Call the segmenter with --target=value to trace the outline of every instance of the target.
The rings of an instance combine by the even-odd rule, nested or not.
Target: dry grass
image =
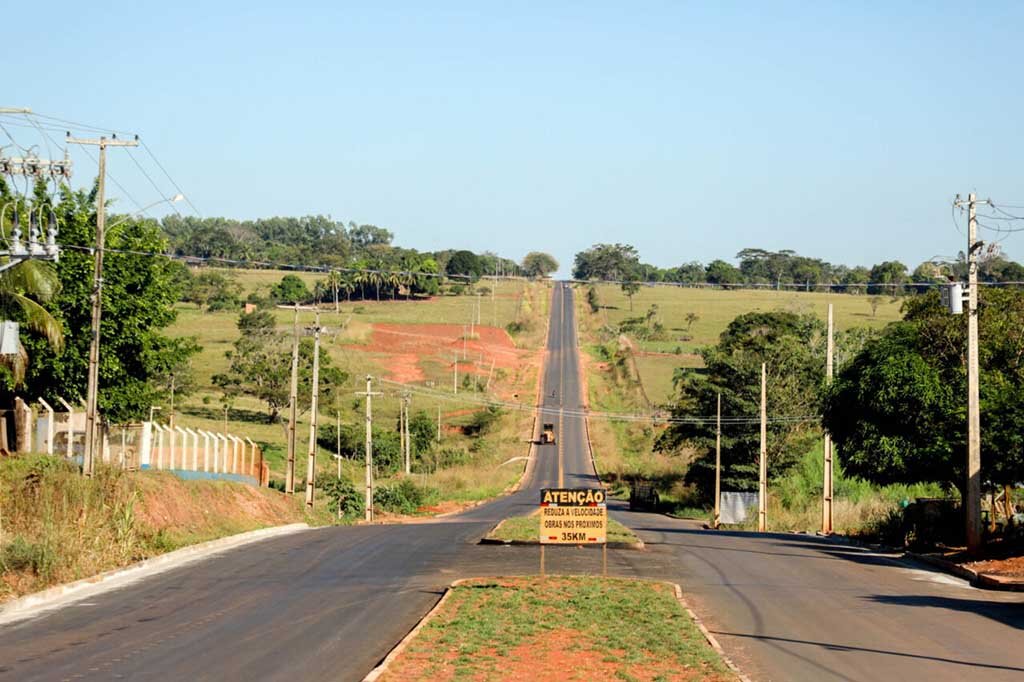
[[[82,477],[74,466],[57,457],[26,456],[0,459],[0,601],[58,584],[86,577],[187,545],[262,527],[301,521],[330,522],[325,517],[307,517],[301,500],[264,489],[233,483],[209,481],[183,481],[167,473],[129,473],[101,465],[93,478]]]

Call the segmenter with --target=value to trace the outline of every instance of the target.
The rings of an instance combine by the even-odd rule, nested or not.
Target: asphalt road
[[[0,628],[0,680],[142,679],[181,680],[358,680],[371,670],[439,598],[452,579],[477,573],[530,572],[537,558],[476,544],[500,519],[536,509],[539,488],[594,481],[580,418],[560,419],[557,410],[578,407],[579,382],[571,289],[558,284],[553,292],[542,398],[547,421],[554,422],[560,434],[559,446],[538,446],[530,481],[517,493],[436,522],[319,529],[246,546],[96,597],[34,619]],[[571,570],[575,562],[590,562],[584,554],[551,558],[552,569]]]
[[[477,541],[501,518],[534,510],[540,487],[590,485],[595,479],[581,418],[559,415],[557,411],[578,409],[580,390],[571,290],[560,285],[554,291],[542,396],[546,417],[560,431],[559,446],[538,447],[532,475],[522,491],[452,517],[427,523],[320,529],[249,545],[22,623],[0,628],[0,680],[145,679],[176,680],[358,680],[373,668],[435,602],[452,579],[477,575],[536,573],[540,556],[536,547],[478,546]],[[807,536],[702,531],[695,523],[628,511],[620,505],[612,513],[639,533],[648,545],[646,551],[609,551],[610,574],[666,579],[682,584],[692,606],[744,670],[756,680],[1024,680],[1024,595],[993,593],[887,555],[840,545]],[[549,572],[597,573],[601,554],[595,548],[548,547]]]

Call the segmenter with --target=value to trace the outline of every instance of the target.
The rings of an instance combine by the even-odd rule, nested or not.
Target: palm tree
[[[339,289],[342,285],[342,277],[340,272],[332,270],[325,281],[325,286],[326,286],[333,290],[335,310],[336,313],[340,312],[338,293]]]
[[[60,322],[40,304],[53,299],[60,292],[60,282],[56,271],[51,264],[36,260],[26,260],[0,273],[0,317],[18,320],[23,327],[44,337],[55,352],[61,352],[64,344],[63,328]],[[17,354],[11,355],[0,355],[0,364],[10,371],[16,385],[23,384],[29,361],[28,353],[19,339]]]

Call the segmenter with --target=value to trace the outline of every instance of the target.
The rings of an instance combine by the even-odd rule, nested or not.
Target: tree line
[[[576,254],[573,269],[573,279],[622,282],[625,291],[642,282],[658,282],[682,284],[713,284],[727,288],[745,286],[816,289],[826,285],[833,291],[875,294],[900,294],[928,289],[928,284],[956,279],[966,279],[967,270],[966,257],[962,252],[953,263],[923,262],[912,271],[900,261],[885,261],[869,267],[835,264],[819,259],[802,256],[791,250],[770,251],[757,248],[745,248],[735,255],[738,266],[719,258],[705,264],[694,261],[670,268],[662,268],[641,262],[636,248],[627,244],[598,244]],[[986,282],[1024,282],[1024,266],[1012,260],[995,244],[987,247],[979,258],[979,280]]]

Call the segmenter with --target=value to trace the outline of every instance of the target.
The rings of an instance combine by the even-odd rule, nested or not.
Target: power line
[[[162,191],[149,174],[138,161],[130,151],[126,149],[129,157],[142,174],[146,178],[157,193],[158,196],[165,196]],[[172,201],[170,205],[176,214],[180,217],[182,215]]]
[[[189,196],[181,190],[180,186],[176,183],[144,141],[141,141],[141,145],[146,152],[160,169],[178,192],[184,196],[185,200],[197,215],[202,219],[202,214],[192,201]]]
[[[458,395],[429,389],[412,384],[408,384],[377,378],[381,383],[393,385],[423,396],[454,402],[484,406],[504,407],[512,410],[536,412],[544,415],[617,421],[668,424],[710,425],[716,423],[718,417],[675,417],[636,413],[637,414],[593,411],[586,409],[570,409],[542,406],[474,397],[473,393]],[[774,417],[768,419],[773,423],[799,423],[819,421],[821,417],[810,415],[808,416]],[[729,425],[751,425],[760,423],[759,416],[722,417],[722,423]]]

